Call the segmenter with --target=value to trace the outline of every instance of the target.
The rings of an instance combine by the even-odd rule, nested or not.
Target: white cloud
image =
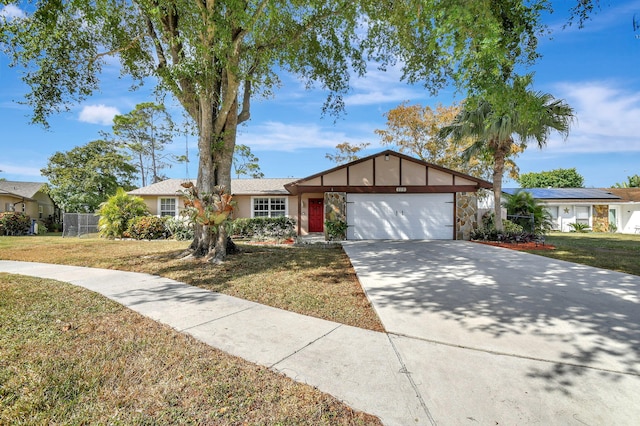
[[[79,115],[79,121],[84,122],[95,124],[108,125],[112,125],[114,116],[120,114],[119,110],[115,107],[111,107],[101,104],[99,105],[92,105],[84,106],[82,110]]]
[[[245,144],[256,150],[262,150],[283,151],[292,152],[300,149],[309,148],[328,148],[333,149],[338,144],[347,141],[351,143],[357,143],[368,142],[368,140],[355,138],[341,131],[336,131],[328,130],[314,123],[291,124],[287,124],[280,122],[268,121],[260,124],[251,125],[248,131],[239,135],[238,140],[238,144]]]
[[[10,4],[9,4],[0,9],[0,17],[6,18],[9,20],[16,18],[24,18],[26,15],[20,8],[14,5]]]
[[[595,153],[628,152],[640,152],[640,92],[623,90],[620,86],[605,82],[585,82],[581,83],[559,83],[554,90],[555,95],[559,98],[565,99],[575,110],[577,118],[566,141],[556,134],[552,134],[544,151],[552,152]]]
[[[383,71],[379,69],[377,64],[369,64],[366,76],[362,78],[358,78],[354,77],[351,83],[352,94],[345,97],[345,103],[347,107],[351,106],[378,105],[384,103],[400,103],[408,100],[414,102],[420,99],[424,99],[428,97],[426,90],[420,87],[412,86],[402,81],[402,73],[400,64]]]

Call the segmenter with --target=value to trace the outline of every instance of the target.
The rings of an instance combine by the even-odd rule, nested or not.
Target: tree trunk
[[[501,200],[502,192],[502,182],[505,164],[506,152],[502,146],[498,146],[494,153],[493,189],[494,195],[495,227],[497,231],[502,232],[504,228],[503,224]]]
[[[141,179],[142,187],[145,187],[146,185],[146,180],[144,164],[143,159],[142,152],[140,152],[139,155],[139,164],[141,176]]]
[[[212,103],[201,99],[200,106],[199,139],[199,160],[198,175],[196,187],[199,194],[214,192],[216,186],[224,187],[224,193],[231,193],[231,170],[237,132],[238,116],[238,104],[236,99],[232,104],[230,111],[227,115],[222,131],[217,134],[214,129],[214,123],[218,113]],[[225,225],[215,226],[200,225],[196,224],[194,238],[190,248],[195,256],[201,257],[203,256],[215,262],[220,262],[225,259],[227,252],[227,238]]]
[[[213,102],[205,95],[200,96],[197,121],[199,137],[198,141],[199,157],[198,173],[196,187],[199,194],[208,193],[212,193],[216,184],[215,181],[213,157],[213,147],[214,143],[213,126],[214,109]],[[195,224],[194,240],[190,246],[194,256],[200,257],[207,256],[215,243],[210,226]]]
[[[231,175],[233,155],[237,133],[237,126],[238,122],[237,111],[238,108],[237,101],[234,101],[230,113],[227,115],[222,135],[216,136],[221,138],[223,142],[222,147],[214,153],[214,163],[216,178],[216,185],[223,187],[225,193],[231,193]],[[227,242],[228,240],[224,223],[217,228],[217,237],[215,241],[215,246],[209,254],[213,261],[220,262],[224,260],[227,254]]]

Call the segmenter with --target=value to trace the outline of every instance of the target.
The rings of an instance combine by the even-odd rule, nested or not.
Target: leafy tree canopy
[[[401,152],[409,154],[425,161],[481,178],[487,179],[491,177],[492,165],[492,157],[479,153],[467,159],[461,154],[474,142],[472,138],[457,139],[450,137],[441,137],[440,133],[442,128],[450,124],[461,111],[460,105],[448,106],[437,105],[434,109],[428,106],[423,107],[417,104],[411,106],[406,102],[385,113],[387,120],[387,128],[374,130],[376,134],[380,136],[382,144],[391,146]],[[515,168],[515,164],[509,162],[508,169]]]
[[[580,188],[584,186],[584,177],[577,172],[576,168],[564,169],[561,168],[549,171],[524,173],[520,175],[518,182],[522,188]]]
[[[365,142],[358,144],[351,144],[347,142],[343,142],[336,145],[336,150],[334,154],[328,153],[324,157],[340,165],[348,163],[356,160],[360,158],[360,152],[368,147],[370,143]]]
[[[111,58],[119,58],[122,72],[141,82],[147,77],[154,77],[161,88],[173,94],[197,125],[199,137],[198,190],[211,193],[217,185],[229,188],[238,123],[249,120],[251,99],[258,94],[269,94],[279,82],[277,70],[291,71],[309,84],[319,84],[330,93],[325,104],[326,111],[340,111],[343,106],[342,95],[348,92],[350,75],[364,75],[369,60],[383,68],[401,63],[405,81],[420,83],[434,93],[452,81],[460,89],[474,93],[483,91],[496,80],[509,80],[516,66],[531,63],[537,58],[537,40],[542,30],[541,13],[552,8],[547,0],[406,1],[280,0],[214,1],[136,0],[46,0],[32,3],[2,0],[25,8],[25,17],[0,20],[0,45],[11,58],[12,64],[25,66],[24,80],[30,88],[25,100],[33,109],[33,122],[45,123],[49,115],[84,100],[99,88],[99,76]],[[208,254],[215,244],[216,256],[224,251],[224,229],[205,226],[197,229],[192,248],[196,254]]]
[[[113,133],[116,144],[130,153],[136,164],[140,175],[142,186],[146,186],[149,183],[155,183],[165,179],[160,171],[171,166],[171,162],[176,162],[176,158],[163,152],[166,146],[171,143],[175,134],[173,121],[164,106],[150,102],[146,102],[136,105],[134,110],[126,114],[114,116]]]
[[[263,178],[265,176],[260,169],[259,162],[259,158],[252,153],[249,146],[241,144],[235,146],[235,151],[233,161],[234,170],[237,178],[241,176],[248,176],[255,179]]]
[[[103,140],[97,140],[65,152],[57,152],[50,157],[47,166],[40,171],[49,181],[48,190],[51,197],[65,212],[95,212],[103,202],[116,193],[117,189],[121,187],[127,190],[133,189],[132,182],[135,176],[136,168],[129,163],[129,158],[118,151],[117,147]]]

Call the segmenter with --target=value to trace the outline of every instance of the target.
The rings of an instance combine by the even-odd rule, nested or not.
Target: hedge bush
[[[122,188],[118,188],[116,194],[108,198],[108,200],[101,204],[98,213],[100,215],[99,224],[99,232],[102,237],[111,238],[118,238],[127,237],[127,231],[131,221],[135,218],[148,215],[147,207],[142,198],[129,195]]]
[[[22,235],[26,235],[30,232],[31,221],[30,217],[21,212],[2,212],[0,215],[0,235],[17,236]]]
[[[295,237],[296,233],[295,226],[296,224],[294,219],[283,216],[271,218],[239,218],[232,221],[230,231],[231,235],[258,240],[282,240]]]
[[[194,226],[192,222],[186,218],[180,217],[168,217],[165,223],[168,233],[170,238],[180,241],[192,240],[194,237]]]
[[[538,234],[525,231],[522,226],[508,220],[503,220],[504,231],[498,232],[493,226],[487,227],[482,226],[475,230],[471,234],[471,239],[474,240],[484,241],[522,243],[536,241],[540,239],[541,233]]]
[[[139,240],[143,240],[166,239],[170,234],[166,225],[167,217],[147,216],[137,216],[129,221],[129,226],[127,230],[127,234],[131,238]]]

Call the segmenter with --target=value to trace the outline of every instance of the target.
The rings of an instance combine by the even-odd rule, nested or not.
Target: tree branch
[[[244,83],[244,89],[242,105],[242,109],[238,116],[238,125],[250,119],[250,102],[252,91],[251,81],[247,78]]]

